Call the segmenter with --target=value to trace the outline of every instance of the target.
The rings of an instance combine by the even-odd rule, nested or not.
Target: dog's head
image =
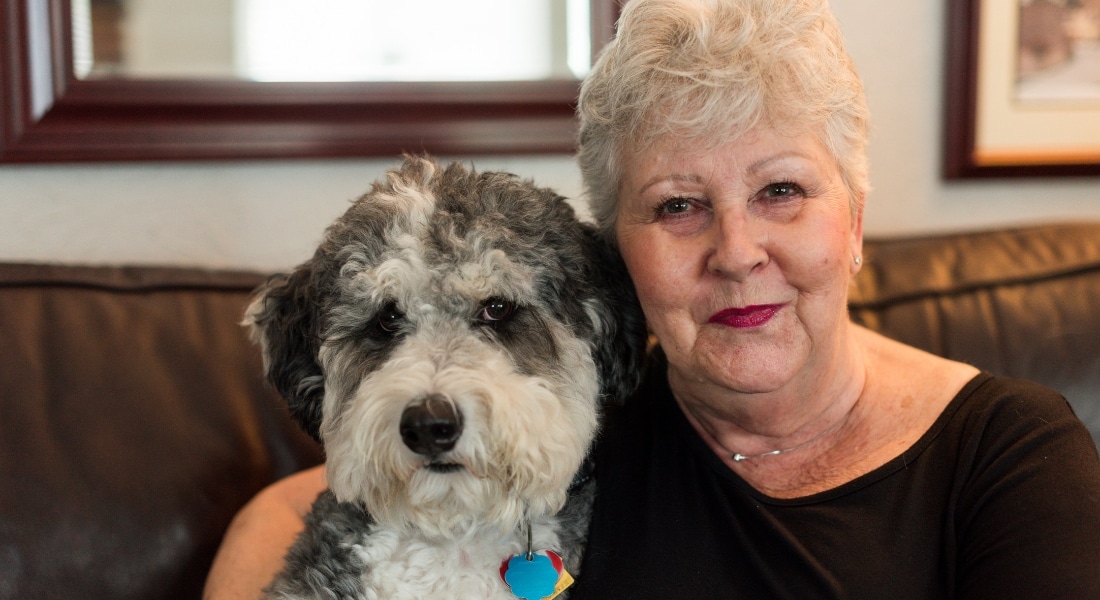
[[[304,428],[325,445],[329,486],[341,501],[361,502],[380,521],[414,526],[438,534],[456,533],[485,521],[509,528],[523,518],[556,512],[595,435],[601,404],[623,398],[637,386],[645,338],[644,324],[628,275],[617,253],[556,194],[504,173],[476,173],[454,163],[445,169],[430,159],[409,157],[399,169],[390,172],[330,227],[314,256],[288,275],[276,277],[260,290],[246,317],[263,349],[267,374]]]

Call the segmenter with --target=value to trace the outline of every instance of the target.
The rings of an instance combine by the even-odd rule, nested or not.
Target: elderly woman
[[[570,598],[1100,598],[1100,461],[1088,433],[1058,394],[1029,383],[1002,379],[884,338],[849,322],[846,307],[848,284],[861,267],[862,215],[868,186],[865,154],[867,118],[862,88],[824,0],[634,0],[625,6],[616,40],[606,49],[583,87],[579,108],[582,126],[579,159],[596,220],[625,258],[652,332],[659,342],[641,391],[610,419],[598,450],[597,499],[582,574]],[[312,471],[266,493],[256,503],[276,508],[245,511],[212,576],[212,591],[238,560],[256,561],[244,574],[267,579],[279,565],[232,549],[268,537],[279,541],[269,555],[280,556],[309,501],[324,482]],[[289,525],[265,520],[258,515],[283,515]]]

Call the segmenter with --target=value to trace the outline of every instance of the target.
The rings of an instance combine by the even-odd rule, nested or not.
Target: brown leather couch
[[[238,324],[251,291],[264,275],[167,268],[122,268],[0,264],[0,599],[197,598],[220,537],[235,511],[268,481],[320,461],[319,449],[291,423],[282,404],[261,378],[260,358]],[[1002,374],[1036,380],[1063,391],[1100,442],[1100,224],[1073,224],[906,239],[867,241],[864,268],[851,291],[853,319],[911,344]]]

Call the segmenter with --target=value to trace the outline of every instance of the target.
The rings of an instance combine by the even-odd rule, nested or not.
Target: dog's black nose
[[[414,452],[421,455],[433,457],[453,449],[462,432],[462,416],[455,405],[444,396],[437,394],[431,394],[425,398],[415,401],[405,408],[400,419],[400,434],[405,445]]]

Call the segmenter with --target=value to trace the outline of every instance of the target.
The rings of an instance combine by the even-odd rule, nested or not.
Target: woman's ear
[[[852,203],[852,210],[850,234],[850,254],[852,258],[851,266],[852,274],[858,273],[862,266],[863,260],[862,256],[863,250],[863,225],[864,203],[865,196],[861,194],[861,196]]]

